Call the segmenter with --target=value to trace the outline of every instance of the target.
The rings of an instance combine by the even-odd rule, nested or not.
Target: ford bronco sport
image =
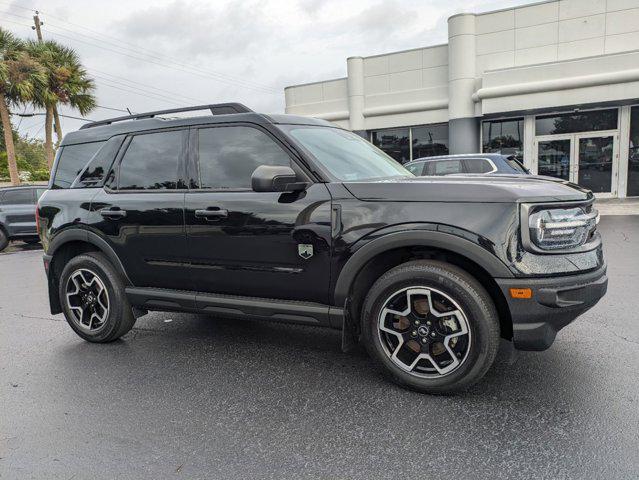
[[[462,390],[483,377],[495,358],[501,336],[520,350],[544,350],[551,345],[557,332],[595,304],[606,292],[607,279],[592,193],[568,182],[529,176],[474,176],[416,177],[364,139],[321,120],[288,115],[261,115],[237,103],[206,106],[211,115],[175,119],[184,109],[155,112],[92,123],[64,137],[48,190],[39,201],[38,215],[52,314],[63,312],[73,331],[90,342],[110,342],[122,336],[149,310],[201,312],[215,315],[272,319],[341,329],[344,350],[361,341],[373,359],[400,384],[423,392],[438,393]]]

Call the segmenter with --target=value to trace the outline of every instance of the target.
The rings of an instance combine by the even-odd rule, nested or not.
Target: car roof
[[[510,157],[512,155],[508,155],[493,153],[470,153],[468,154],[462,154],[444,155],[427,157],[423,157],[415,159],[408,163],[431,161],[440,160],[467,159],[484,158],[494,160],[499,160]]]
[[[68,133],[61,142],[61,146],[104,141],[115,135],[133,133],[168,128],[186,127],[198,125],[217,124],[236,122],[246,122],[260,124],[286,124],[337,127],[329,122],[316,118],[285,114],[273,114],[269,115],[257,113],[240,104],[230,103],[226,104],[208,105],[160,111],[143,113],[103,120],[84,125],[80,130]],[[184,112],[210,110],[210,115],[176,118],[174,114]]]
[[[20,190],[28,189],[43,188],[47,189],[47,185],[21,185],[19,186],[14,186],[0,187],[0,191],[5,192],[3,191]]]

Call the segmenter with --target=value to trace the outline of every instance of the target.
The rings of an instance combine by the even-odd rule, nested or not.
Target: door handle
[[[99,211],[100,215],[103,217],[110,219],[118,219],[126,217],[127,213],[125,210],[121,210],[120,208],[116,207],[115,208],[109,209],[103,209]]]
[[[228,211],[223,209],[214,209],[214,207],[210,207],[206,209],[199,209],[194,211],[195,217],[200,218],[204,218],[208,220],[216,220],[222,218],[228,218]]]

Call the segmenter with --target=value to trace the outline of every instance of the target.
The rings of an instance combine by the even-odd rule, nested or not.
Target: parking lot
[[[371,364],[362,348],[347,354],[340,352],[340,332],[257,321],[239,321],[189,314],[151,313],[140,319],[125,339],[104,345],[88,344],[74,334],[60,315],[50,316],[40,250],[14,245],[0,256],[0,479],[279,478],[554,478],[639,478],[639,216],[606,216],[601,223],[609,269],[609,291],[604,300],[561,333],[551,349],[543,353],[519,352],[512,358],[503,352],[484,380],[466,394],[449,397],[428,396],[406,391],[388,382]]]

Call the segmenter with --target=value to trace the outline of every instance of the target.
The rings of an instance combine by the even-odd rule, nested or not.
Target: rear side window
[[[72,188],[87,188],[101,186],[112,164],[114,159],[122,144],[124,136],[112,137],[96,154],[73,183]]]
[[[206,128],[198,130],[199,188],[226,189],[249,189],[251,185],[251,175],[258,166],[265,165],[290,166],[291,160],[287,153],[271,138],[265,133],[257,129],[243,126]]]
[[[418,176],[422,175],[423,169],[424,169],[424,165],[423,161],[418,163],[408,165],[404,165],[407,170],[408,170],[415,175]]]
[[[17,190],[12,190],[4,192],[4,195],[2,199],[2,205],[7,205],[34,204],[35,201],[32,189],[21,189]]]
[[[463,173],[463,166],[461,160],[442,160],[434,162],[434,166],[431,171],[433,175],[443,175]]]
[[[466,165],[467,173],[474,173],[481,174],[490,172],[494,170],[492,163],[486,159],[476,158],[478,159],[466,159]]]
[[[59,189],[65,189],[70,187],[73,182],[86,165],[105,142],[101,141],[82,144],[64,146],[61,151],[57,164],[57,168],[54,179],[52,184],[52,188]]]
[[[138,135],[133,137],[120,163],[118,187],[119,190],[151,190],[176,189],[178,181],[178,159],[181,148],[183,131],[168,131],[155,133]]]

